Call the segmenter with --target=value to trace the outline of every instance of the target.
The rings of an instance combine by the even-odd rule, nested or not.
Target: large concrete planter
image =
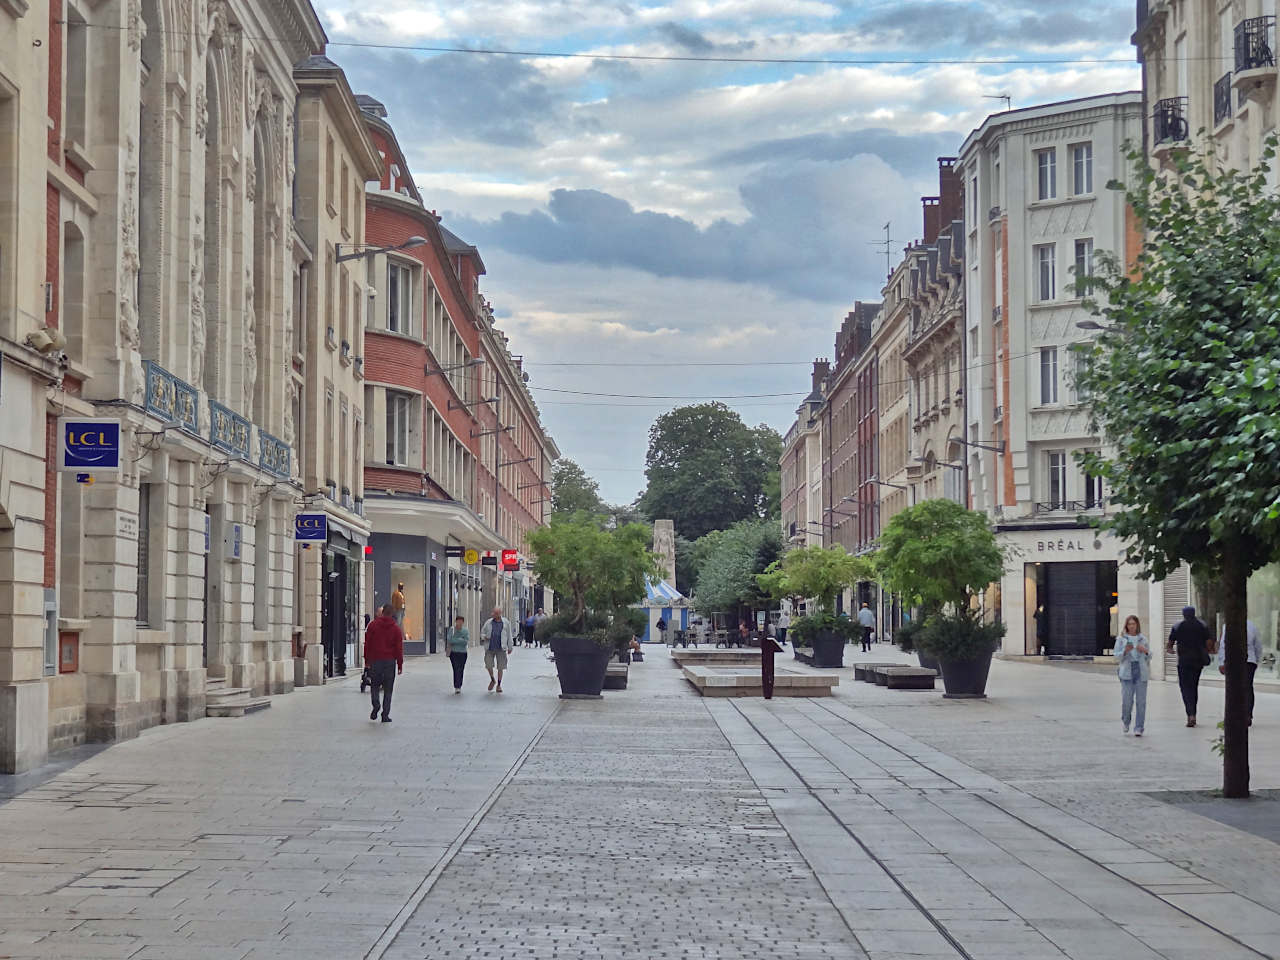
[[[988,651],[975,659],[959,660],[944,659],[939,662],[945,690],[944,697],[951,699],[968,699],[985,698],[985,688],[994,651]]]
[[[939,662],[937,658],[923,652],[917,649],[916,653],[919,663],[922,668],[932,669],[940,674],[941,670]]]
[[[562,699],[600,699],[608,665],[613,655],[612,649],[599,646],[586,637],[553,637],[550,642],[555,661]]]

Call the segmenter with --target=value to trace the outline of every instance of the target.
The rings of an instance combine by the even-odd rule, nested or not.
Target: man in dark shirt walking
[[[370,720],[377,719],[380,711],[383,724],[391,722],[390,711],[395,678],[403,672],[403,634],[396,621],[395,610],[390,603],[381,608],[380,614],[368,625],[365,636],[364,657],[370,673],[372,708]]]
[[[1178,659],[1177,667],[1179,684],[1187,716],[1186,727],[1195,727],[1198,702],[1198,685],[1203,668],[1210,663],[1210,646],[1213,640],[1207,628],[1195,615],[1195,607],[1186,605],[1183,609],[1183,620],[1172,628],[1167,645],[1169,652],[1177,651]]]

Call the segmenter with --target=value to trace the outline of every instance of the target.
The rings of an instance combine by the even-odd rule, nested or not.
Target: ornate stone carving
[[[135,350],[141,345],[138,321],[137,287],[140,270],[140,261],[137,230],[138,204],[137,188],[138,168],[135,142],[131,136],[126,136],[126,158],[124,168],[124,187],[120,203],[121,241],[118,298],[119,315],[118,320],[118,330],[126,346]]]
[[[294,420],[293,405],[298,395],[297,386],[291,376],[286,382],[286,401],[284,409],[283,434],[282,439],[290,446],[294,445],[296,425]]]
[[[247,276],[245,287],[244,318],[244,349],[245,353],[244,370],[244,409],[252,412],[258,371],[258,361],[256,337],[256,315],[254,303],[254,289],[251,276]]]
[[[255,202],[257,198],[257,175],[256,166],[251,160],[251,158],[246,158],[246,162],[244,163],[246,196],[249,202]]]
[[[197,11],[197,25],[196,36],[200,54],[204,54],[207,47],[219,48],[222,44],[223,35],[226,25],[226,13],[225,0],[208,0],[207,15],[202,19]],[[204,0],[197,0],[197,10],[198,12]],[[207,25],[207,32],[200,27],[202,23]]]
[[[190,297],[191,304],[190,383],[198,389],[202,386],[206,348],[205,314],[203,305],[204,291],[204,261],[205,239],[201,214],[197,213],[193,217],[193,234],[191,268]]]
[[[144,406],[146,398],[146,376],[141,354],[136,350],[130,349],[127,356],[125,389],[126,397],[130,403],[140,407]]]
[[[143,16],[141,0],[128,0],[128,20],[127,24],[128,42],[131,49],[136,53],[140,51],[148,31],[148,26]]]
[[[209,117],[208,104],[203,83],[199,83],[196,88],[193,108],[194,128],[197,139],[203,140],[206,134]]]

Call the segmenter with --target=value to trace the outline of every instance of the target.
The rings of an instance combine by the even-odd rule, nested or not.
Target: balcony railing
[[[1215,127],[1221,124],[1232,117],[1232,74],[1229,72],[1215,82],[1213,90],[1214,120]]]
[[[1084,501],[1072,500],[1061,500],[1033,503],[1033,515],[1038,515],[1054,513],[1081,513],[1089,511],[1102,509],[1105,505],[1104,498]]]
[[[1186,141],[1189,137],[1189,127],[1187,119],[1187,97],[1174,97],[1157,101],[1153,115],[1153,136],[1156,144]]]
[[[145,409],[169,422],[178,423],[185,432],[199,436],[199,391],[152,361],[147,361],[146,369]]]
[[[214,447],[235,455],[247,461],[250,457],[250,439],[251,425],[248,420],[218,402],[210,400],[210,442]]]
[[[1276,66],[1273,47],[1274,16],[1263,16],[1243,20],[1236,26],[1234,37],[1235,71],[1239,73],[1244,71]]]
[[[288,444],[263,430],[259,429],[259,465],[262,469],[286,480],[291,474],[291,449]]]

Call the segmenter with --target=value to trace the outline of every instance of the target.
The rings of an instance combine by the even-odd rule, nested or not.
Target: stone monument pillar
[[[656,520],[654,524],[654,540],[653,551],[659,558],[663,577],[670,585],[678,590],[680,586],[676,583],[675,562],[675,533],[673,520]]]

